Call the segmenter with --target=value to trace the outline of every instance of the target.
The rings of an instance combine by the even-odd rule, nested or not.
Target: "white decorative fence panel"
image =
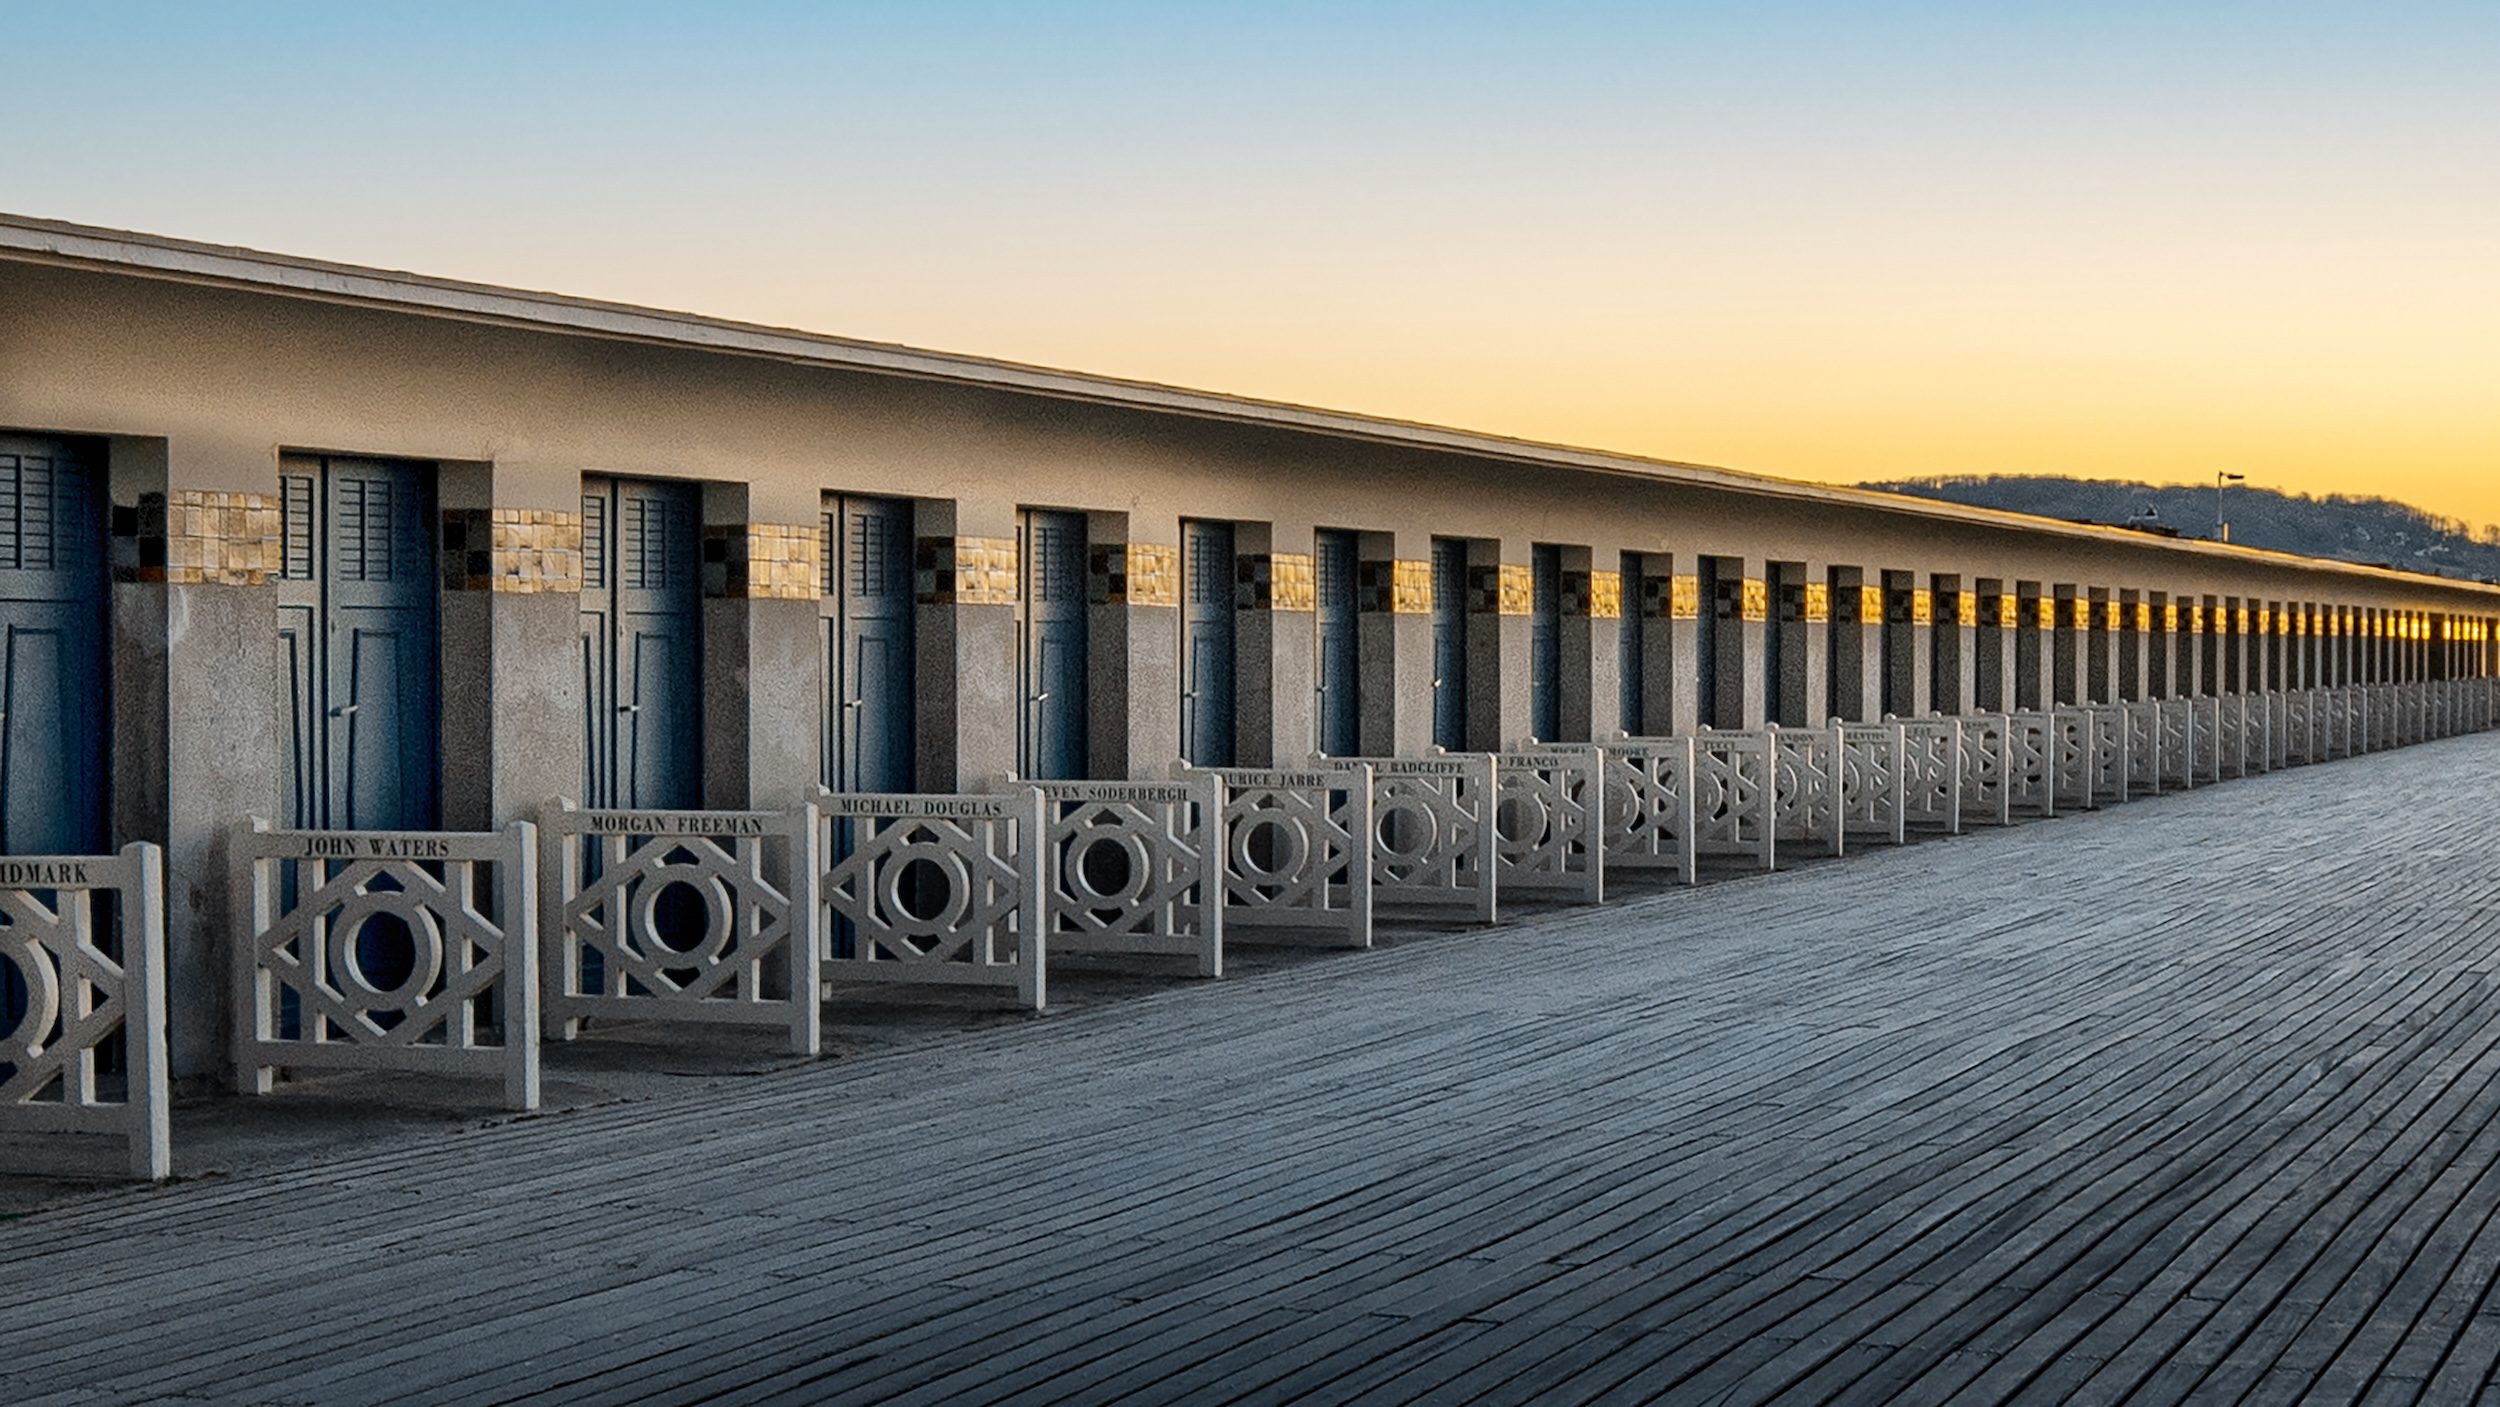
[[[2009,783],[2008,760],[2010,742],[2007,718],[2000,714],[1974,714],[1961,718],[1958,742],[1961,812],[1965,820],[2000,826],[2011,825],[2013,789]]]
[[[2040,711],[2010,712],[2003,716],[2006,734],[2006,785],[2010,794],[2010,810],[2013,815],[2046,817],[2054,815],[2060,802],[2055,716]]]
[[[2124,732],[2126,768],[2125,784],[2129,794],[2158,795],[2164,787],[2160,709],[2157,703],[2142,701],[2118,705]]]
[[[1218,778],[1224,787],[1223,859],[1227,930],[1237,935],[1246,929],[1283,942],[1309,938],[1358,949],[1372,946],[1372,781],[1369,767],[1341,771],[1253,769],[1183,769],[1184,778],[1202,770]]]
[[[2263,694],[2266,721],[2267,757],[2269,770],[2290,766],[2290,700],[2287,694],[2277,691]]]
[[[2162,699],[2156,706],[2158,714],[2158,768],[2164,788],[2183,790],[2194,788],[2199,779],[2196,746],[2198,732],[2195,701],[2187,698]]]
[[[1743,857],[1768,870],[1776,867],[1776,839],[1774,743],[1768,731],[1737,732],[1705,729],[1693,739],[1693,836],[1696,855]]]
[[[2094,804],[2123,803],[2130,799],[2130,786],[2133,768],[2130,752],[2130,736],[2125,713],[2118,705],[2096,704],[2085,708],[2093,728],[2092,787]]]
[[[1425,759],[1335,758],[1315,759],[1314,765],[1342,773],[1368,766],[1373,778],[1372,861],[1376,902],[1440,911],[1459,909],[1482,923],[1496,920],[1498,887],[1494,816],[1498,764],[1492,754],[1448,754]]]
[[[1595,904],[1603,901],[1604,858],[1601,814],[1604,798],[1604,757],[1599,749],[1516,750],[1498,755],[1494,829],[1501,893],[1532,893]]]
[[[0,1134],[101,1135],[126,1143],[126,1167],[135,1178],[161,1181],[171,1171],[161,850],[139,842],[112,856],[0,857],[0,962],[13,968],[22,984],[20,1008],[0,1031]]]
[[[1900,845],[1906,839],[1907,815],[1906,745],[1903,724],[1889,721],[1880,723],[1833,723],[1830,729],[1834,739],[1842,838],[1874,839]]]
[[[2240,696],[2247,713],[2247,734],[2243,745],[2248,770],[2257,773],[2271,772],[2274,765],[2274,717],[2269,695],[2253,692]]]
[[[2049,714],[2056,805],[2074,809],[2089,809],[2095,806],[2098,791],[2100,759],[2095,719],[2089,711],[2076,708],[2060,708]]]
[[[1964,721],[1954,716],[1905,720],[1895,725],[1901,734],[1902,814],[1905,826],[1961,833],[1963,823],[1963,771],[1961,763]]]
[[[2215,701],[2218,719],[2218,762],[2221,776],[2233,778],[2249,776],[2250,731],[2246,695],[2232,694],[2218,697]]]
[[[236,943],[233,966],[236,1024],[232,1056],[239,1090],[267,1094],[281,1069],[344,1069],[500,1078],[510,1108],[535,1110],[540,1098],[540,999],[536,828],[525,823],[486,833],[308,831],[273,829],[257,819],[236,830],[231,842]]]
[[[1045,899],[1047,947],[1053,952],[1087,954],[1159,954],[1194,958],[1200,976],[1222,975],[1224,783],[1216,775],[1201,773],[1175,782],[1051,781],[1033,783],[1043,797],[1049,858]]]
[[[1783,850],[1810,844],[1835,857],[1845,852],[1845,834],[1840,779],[1841,762],[1838,735],[1834,730],[1772,727],[1768,729],[1773,753],[1773,803],[1775,839]]]
[[[1044,802],[1038,790],[1026,788],[1011,793],[923,795],[819,792],[821,877],[818,882],[820,973],[825,981],[964,986],[1011,990],[1021,1005],[1039,1011],[1046,1005]]]
[[[1687,883],[1696,882],[1694,744],[1692,737],[1652,738],[1625,737],[1603,749],[1605,772],[1604,862],[1611,867],[1670,871]]]
[[[2284,726],[2280,754],[2285,765],[2306,765],[2319,761],[2317,710],[2319,695],[2316,690],[2293,690],[2284,695]]]
[[[545,1015],[568,1040],[585,1017],[786,1027],[793,1052],[816,1055],[820,1037],[817,816],[812,805],[791,812],[586,810],[561,801],[542,814],[544,865],[542,934],[548,949]]]

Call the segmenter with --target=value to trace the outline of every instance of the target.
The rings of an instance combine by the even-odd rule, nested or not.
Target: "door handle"
[[[332,718],[345,718],[354,715],[360,708],[360,704],[349,704],[343,706],[335,707],[329,711]]]
[[[621,714],[634,714],[640,711],[641,705],[634,703],[620,704],[616,711]]]
[[[1034,696],[1032,702],[1037,705],[1050,699],[1052,695],[1050,691],[1044,691]]]
[[[845,701],[842,705],[843,710],[848,711],[857,710],[864,707],[864,699],[852,699]]]

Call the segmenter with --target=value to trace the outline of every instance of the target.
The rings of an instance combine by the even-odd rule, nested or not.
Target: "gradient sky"
[[[1812,479],[2020,470],[2205,483],[2221,468],[2288,491],[2382,493],[2481,523],[2500,522],[2500,3],[2244,3],[1190,4],[119,3],[0,0],[0,63],[12,77],[0,137],[0,210],[695,311]]]

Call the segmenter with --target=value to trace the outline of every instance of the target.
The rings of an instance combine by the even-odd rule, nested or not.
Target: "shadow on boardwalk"
[[[2291,1400],[2470,1401],[2500,1357],[2500,992],[2500,737],[2479,735],[1909,850],[1107,1002],[1049,1018],[927,1034],[835,1063],[775,1068],[453,1133],[401,1131],[289,1167],[79,1201],[0,1226],[0,1401],[90,1403],[189,1394],[214,1402],[1243,1401]]]

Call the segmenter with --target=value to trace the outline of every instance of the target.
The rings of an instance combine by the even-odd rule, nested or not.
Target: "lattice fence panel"
[[[2009,782],[2009,724],[2004,714],[1978,714],[1962,717],[1957,747],[1962,816],[1967,820],[2000,826],[2011,825],[2013,789]]]
[[[171,1173],[161,850],[141,842],[110,856],[0,857],[0,958],[22,983],[17,1011],[0,1010],[0,1133],[116,1137],[127,1145],[126,1165],[133,1177],[158,1181]],[[27,1171],[51,1170],[30,1162]]]
[[[1696,882],[1694,746],[1693,738],[1625,738],[1605,747],[1604,860],[1609,866],[1647,870],[1669,870],[1687,883]]]
[[[237,830],[231,842],[236,917],[234,1066],[240,1090],[267,1094],[281,1069],[333,1069],[499,1078],[511,1109],[536,1109],[540,1098],[540,1010],[536,828],[526,823],[486,833],[351,832],[272,829],[256,820]]]
[[[1555,896],[1590,903],[1603,902],[1604,856],[1600,817],[1603,799],[1604,757],[1599,749],[1519,750],[1498,754],[1494,833],[1501,892]]]
[[[2219,782],[2224,776],[2223,748],[2225,739],[2222,702],[2217,697],[2203,696],[2190,700],[2193,721],[2192,746],[2196,779],[2200,783]]]
[[[1705,729],[1695,737],[1692,793],[1694,846],[1697,854],[1743,857],[1768,870],[1775,867],[1777,841],[1774,742],[1768,731],[1724,731]]]
[[[1009,793],[940,795],[818,793],[816,807],[823,816],[819,850],[824,868],[818,887],[824,942],[820,971],[826,980],[997,988],[1012,991],[1021,1005],[1039,1011],[1046,1001],[1044,801],[1030,787]]]
[[[1841,781],[1842,761],[1836,733],[1831,729],[1782,728],[1775,725],[1767,730],[1772,742],[1774,827],[1780,848],[1794,853],[1794,847],[1813,846],[1830,855],[1841,855],[1845,848],[1845,819]]]
[[[1837,766],[1837,796],[1841,813],[1841,836],[1901,843],[1906,837],[1907,816],[1904,725],[1897,722],[1867,723],[1835,723],[1830,726]]]
[[[1203,773],[1175,782],[1035,782],[1043,797],[1049,858],[1045,890],[1046,936],[1052,952],[1087,954],[1157,954],[1194,958],[1200,976],[1221,976],[1223,964],[1224,783],[1213,774]]]
[[[2285,694],[2285,726],[2281,751],[2286,765],[2305,765],[2321,760],[2318,747],[2317,690],[2294,690]]]
[[[2217,736],[2218,762],[2221,776],[2239,778],[2249,774],[2248,753],[2250,740],[2249,713],[2245,694],[2223,695],[2215,700],[2219,723]]]
[[[1901,736],[1902,813],[1905,826],[1960,834],[1963,822],[1961,749],[1964,723],[1957,717],[1903,720],[1897,725]]]
[[[685,1023],[784,1026],[794,1052],[815,1055],[820,1037],[819,857],[816,814],[811,806],[790,812],[582,810],[563,802],[541,815],[545,859],[541,927],[548,948],[546,1014],[569,1039],[584,1018],[600,1017]]]
[[[2012,815],[2053,816],[2060,802],[2055,717],[2045,712],[2027,711],[2004,714],[2007,741],[2005,774]]]
[[[2193,788],[2198,781],[2195,750],[2196,720],[2194,701],[2185,697],[2160,700],[2155,706],[2158,718],[2157,757],[2161,783],[2166,788],[2184,790]]]
[[[1362,949],[1372,945],[1372,850],[1364,841],[1371,831],[1372,781],[1368,766],[1338,772],[1238,768],[1204,769],[1224,784],[1225,925],[1232,934],[1251,929],[1276,941],[1313,940]],[[1183,769],[1185,777],[1201,769]]]
[[[2096,723],[2091,713],[2080,708],[2061,708],[2049,714],[2056,804],[2064,808],[2089,809],[2096,804],[2099,764]]]
[[[1494,817],[1498,767],[1493,754],[1449,754],[1428,758],[1316,758],[1314,764],[1340,773],[1368,766],[1373,780],[1371,839],[1375,902],[1437,911],[1460,910],[1485,923],[1496,920],[1498,888]]]
[[[2094,805],[2128,801],[2133,767],[2129,749],[2131,739],[2125,713],[2118,705],[2100,704],[2083,709],[2090,719],[2093,732],[2091,770]]]
[[[2161,792],[2164,785],[2161,746],[2161,717],[2159,705],[2149,700],[2119,704],[2126,751],[2126,780],[2129,794],[2153,795]]]

